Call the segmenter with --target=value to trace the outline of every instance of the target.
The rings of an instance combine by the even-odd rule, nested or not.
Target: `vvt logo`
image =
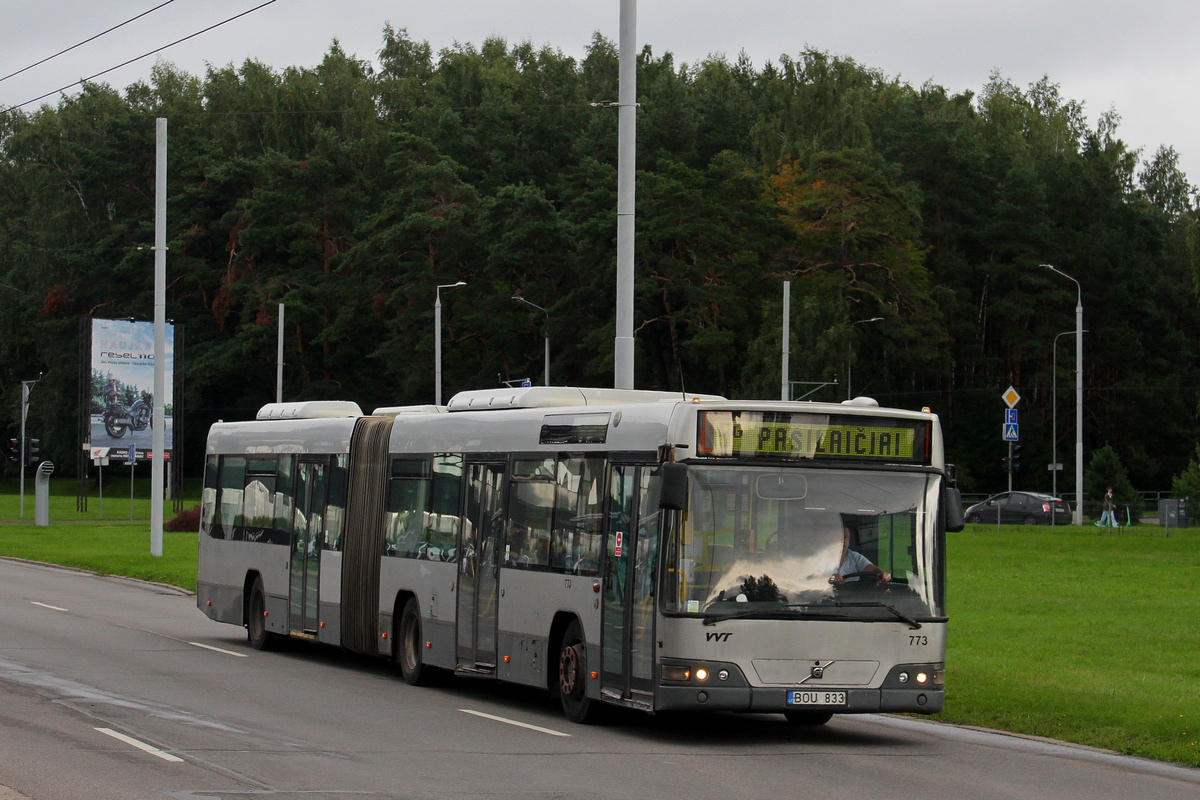
[[[727,642],[731,636],[731,632],[707,632],[706,637],[708,641]]]

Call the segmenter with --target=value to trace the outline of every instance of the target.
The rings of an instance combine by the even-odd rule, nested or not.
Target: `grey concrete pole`
[[[614,388],[634,389],[634,340],[633,336],[634,276],[636,109],[636,0],[620,0],[619,69],[618,172],[617,222],[616,330],[614,356]]]
[[[157,118],[156,125],[155,244],[154,249],[154,362],[153,385],[151,481],[151,555],[161,557],[163,553],[165,451],[165,384],[166,350],[165,339],[166,311],[165,307],[166,267],[167,124],[166,118]]]

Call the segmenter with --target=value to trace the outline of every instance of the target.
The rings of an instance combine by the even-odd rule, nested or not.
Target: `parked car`
[[[969,523],[996,523],[998,515],[1000,524],[1070,524],[1072,520],[1071,508],[1069,504],[1048,494],[1014,491],[993,495],[984,501],[971,506],[965,510],[965,521]]]

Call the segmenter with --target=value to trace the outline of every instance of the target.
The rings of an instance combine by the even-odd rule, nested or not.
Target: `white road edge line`
[[[196,642],[188,642],[190,645],[227,655],[238,657],[249,657],[247,654],[230,651],[205,644]]]
[[[532,730],[554,736],[565,737],[571,737],[571,734],[558,731],[497,716],[469,709],[458,709],[463,713],[468,714],[511,725]]]
[[[63,608],[36,601],[29,601],[31,604],[48,609],[57,611],[62,612],[68,612],[68,609]]]
[[[136,748],[169,762],[183,763],[184,760],[178,757],[121,733],[109,728],[96,727],[95,730],[117,739]]]

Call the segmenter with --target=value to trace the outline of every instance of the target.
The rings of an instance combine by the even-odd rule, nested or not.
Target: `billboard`
[[[146,458],[152,447],[152,423],[154,375],[154,323],[92,318],[90,365],[88,448],[110,448],[125,453],[132,446],[138,458]],[[165,395],[163,399],[165,415],[164,447],[168,456],[173,449],[174,326],[168,323],[165,328]]]

